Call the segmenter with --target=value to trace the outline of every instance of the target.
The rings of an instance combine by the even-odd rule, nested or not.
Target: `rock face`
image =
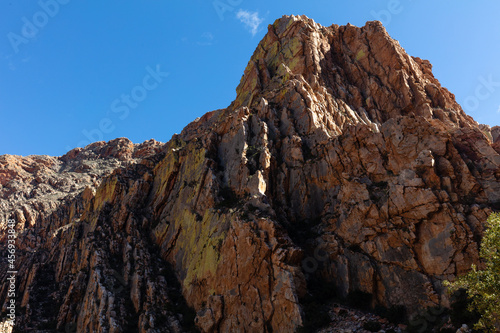
[[[324,27],[305,17],[285,16],[274,23],[255,51],[237,89],[237,98],[228,108],[207,113],[165,144],[149,141],[137,146],[125,139],[96,143],[58,158],[0,156],[0,206],[5,214],[0,217],[0,237],[5,244],[8,217],[16,221],[18,283],[17,287],[18,321],[19,328],[42,330],[76,328],[78,332],[179,332],[191,330],[193,322],[203,332],[292,332],[305,322],[302,301],[317,281],[332,287],[340,298],[361,292],[370,295],[371,306],[404,306],[410,314],[424,307],[449,304],[441,281],[466,272],[478,259],[478,245],[488,213],[500,209],[500,144],[498,128],[482,127],[464,113],[453,97],[432,75],[430,62],[409,56],[378,22],[370,22],[361,28],[350,25]],[[5,282],[6,248],[2,244],[0,278]],[[7,284],[2,284],[0,300],[6,300]]]

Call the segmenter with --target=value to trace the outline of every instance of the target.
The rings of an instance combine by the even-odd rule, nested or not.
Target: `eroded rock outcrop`
[[[237,89],[237,98],[228,108],[206,113],[165,144],[150,141],[136,146],[124,138],[72,151],[62,157],[0,157],[0,204],[4,213],[0,229],[4,238],[7,217],[17,220],[19,280],[18,292],[20,324],[25,328],[61,328],[73,323],[79,332],[139,332],[186,331],[193,322],[204,332],[292,332],[305,321],[301,300],[317,280],[334,287],[341,298],[360,291],[371,295],[372,306],[404,306],[410,314],[424,307],[449,304],[441,282],[467,271],[478,259],[478,245],[488,213],[500,209],[500,167],[498,128],[481,127],[457,105],[453,96],[432,75],[430,62],[409,56],[378,22],[370,22],[360,29],[351,25],[323,27],[306,17],[286,16],[269,26],[269,31],[255,51]],[[2,285],[0,299],[5,299],[6,287]]]

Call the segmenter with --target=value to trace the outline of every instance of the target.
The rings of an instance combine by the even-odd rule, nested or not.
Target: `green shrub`
[[[480,314],[476,311],[471,311],[470,309],[472,300],[469,298],[465,289],[459,289],[453,293],[451,297],[450,312],[450,317],[452,324],[456,327],[461,327],[464,323],[471,327],[480,320]]]
[[[460,277],[453,283],[447,282],[450,292],[454,292],[462,288],[466,290],[467,294],[471,300],[469,310],[476,311],[480,314],[480,318],[474,328],[481,329],[491,332],[496,332],[500,331],[500,214],[494,213],[488,218],[487,225],[487,229],[481,242],[480,256],[485,265],[484,270],[480,270],[474,265],[469,273]]]

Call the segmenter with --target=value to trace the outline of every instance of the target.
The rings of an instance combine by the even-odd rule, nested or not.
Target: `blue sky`
[[[393,38],[397,39],[410,55],[431,60],[435,77],[454,94],[467,113],[481,123],[500,126],[500,1],[445,1],[408,0],[324,1],[197,0],[187,1],[160,0],[100,1],[64,0],[19,1],[3,0],[0,4],[0,125],[0,154],[28,155],[33,154],[61,155],[73,148],[93,141],[127,137],[136,143],[153,138],[159,141],[167,141],[191,121],[209,111],[226,107],[235,97],[235,90],[251,55],[270,24],[285,14],[306,15],[322,25],[351,23],[358,26],[375,19],[382,21]]]

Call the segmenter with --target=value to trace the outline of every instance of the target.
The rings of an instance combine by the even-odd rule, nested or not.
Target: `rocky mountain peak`
[[[286,104],[293,101],[293,95],[297,93],[308,97],[306,105],[315,113],[317,118],[330,118],[322,125],[326,128],[332,128],[331,133],[340,134],[344,124],[352,125],[360,122],[379,126],[389,119],[399,116],[413,114],[430,120],[437,119],[451,127],[468,127],[477,125],[462,109],[456,102],[453,94],[441,86],[438,80],[433,77],[431,64],[427,61],[407,55],[398,42],[390,37],[381,23],[377,21],[368,22],[362,27],[356,27],[352,25],[323,27],[305,16],[284,16],[268,27],[268,32],[259,44],[248,65],[237,89],[237,99],[232,106],[236,108],[243,106],[258,106],[262,97],[271,103]]]

